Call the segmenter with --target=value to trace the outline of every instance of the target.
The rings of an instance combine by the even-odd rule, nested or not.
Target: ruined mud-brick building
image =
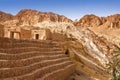
[[[52,38],[51,31],[48,29],[43,29],[42,27],[42,29],[38,27],[27,30],[28,29],[24,29],[20,27],[15,26],[11,27],[5,26],[5,27],[2,25],[0,25],[0,37],[12,38],[17,39],[30,39],[45,40],[51,40]]]
[[[51,40],[52,36],[51,35],[51,31],[49,29],[37,28],[39,27],[32,29],[31,31],[32,35],[32,39],[47,40]]]
[[[0,35],[1,33],[0,37],[12,38],[17,39],[27,39],[31,38],[31,31],[29,30],[22,29],[19,27],[10,27],[4,26],[6,27],[2,26],[4,27],[0,27]]]
[[[21,38],[21,34],[20,33],[21,29],[18,27],[4,27],[4,37],[11,38],[20,39]]]

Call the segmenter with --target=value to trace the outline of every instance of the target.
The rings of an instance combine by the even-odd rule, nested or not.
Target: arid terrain
[[[9,14],[1,11],[0,14],[0,80],[110,80],[111,78],[111,73],[112,69],[108,69],[108,65],[112,59],[114,55],[116,55],[115,51],[119,48],[120,48],[120,14],[117,14],[109,15],[105,17],[100,17],[92,14],[83,16],[80,20],[76,21],[73,21],[62,15],[57,14],[50,12],[42,12],[35,10],[27,9],[23,9],[15,15]],[[120,56],[118,56],[119,61],[120,60]],[[119,64],[118,62],[119,66],[120,68],[120,62]]]

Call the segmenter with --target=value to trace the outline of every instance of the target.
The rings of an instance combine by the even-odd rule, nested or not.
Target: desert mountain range
[[[45,21],[60,22],[67,22],[74,23],[75,26],[86,27],[106,27],[119,28],[120,26],[120,14],[116,14],[105,17],[100,17],[92,14],[83,16],[79,21],[73,21],[62,15],[60,15],[50,12],[42,12],[35,10],[28,9],[24,9],[20,11],[19,10],[18,15],[17,13],[14,17],[12,14],[10,14],[0,11],[0,23],[7,25],[7,24],[11,25],[9,24],[16,25],[24,25],[22,24],[29,26],[29,25],[33,25],[37,23]]]

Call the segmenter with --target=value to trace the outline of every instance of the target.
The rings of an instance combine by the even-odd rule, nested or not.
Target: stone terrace
[[[42,41],[24,40],[19,40],[4,38],[0,38],[0,80],[66,80],[73,72],[74,74],[75,66],[68,56],[64,54],[64,51],[60,48],[58,43],[54,41]]]

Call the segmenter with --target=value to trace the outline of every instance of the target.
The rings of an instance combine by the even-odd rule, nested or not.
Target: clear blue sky
[[[78,19],[86,14],[94,14],[100,16],[105,16],[118,13],[120,14],[120,0],[0,0],[0,11],[1,11],[13,14],[16,15],[19,10],[27,8],[28,9],[33,9],[45,12],[52,12],[62,15],[64,15],[69,18],[74,20],[77,19]]]

